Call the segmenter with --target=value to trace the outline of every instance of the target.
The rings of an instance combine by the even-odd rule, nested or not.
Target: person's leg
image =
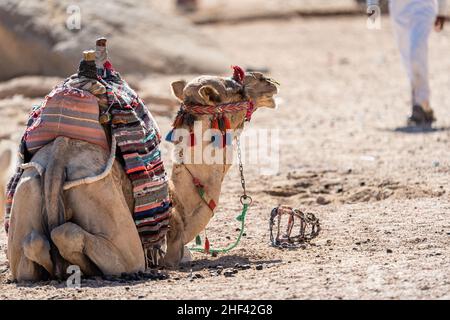
[[[437,8],[434,0],[411,0],[412,13],[412,17],[410,35],[411,40],[410,45],[411,84],[413,92],[413,104],[421,106],[425,109],[429,109],[430,97],[430,91],[428,73],[428,42],[429,36],[432,30],[437,13]]]
[[[389,4],[389,8],[391,21],[395,37],[400,53],[403,63],[408,75],[408,78],[411,79],[412,77],[410,59],[410,28],[411,22],[410,13],[408,10],[408,4],[411,0],[391,0]]]

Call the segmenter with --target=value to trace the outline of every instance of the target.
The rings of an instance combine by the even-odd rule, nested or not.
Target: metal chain
[[[237,145],[238,165],[240,174],[241,184],[243,190],[243,194],[240,199],[241,203],[250,205],[252,202],[252,198],[246,194],[246,185],[242,160],[242,155],[240,142],[240,138],[241,137],[237,136],[236,140]]]

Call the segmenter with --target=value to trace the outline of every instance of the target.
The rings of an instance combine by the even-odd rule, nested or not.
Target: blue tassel
[[[226,142],[225,140],[227,146],[231,146],[232,145],[232,141],[233,137],[232,133],[228,132],[225,135],[226,139],[225,137]]]
[[[221,147],[222,149],[222,135],[220,134],[214,134],[212,138],[213,138],[213,144],[214,148],[220,149]]]
[[[172,138],[173,139],[174,128],[173,130],[172,128],[172,131],[171,129],[167,135],[166,134],[165,140],[169,142],[173,142]]]

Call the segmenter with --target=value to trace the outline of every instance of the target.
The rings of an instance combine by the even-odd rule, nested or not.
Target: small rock
[[[233,268],[232,270],[233,274],[237,274],[238,273],[238,269]]]
[[[215,267],[217,268],[215,269],[222,270],[225,268],[223,266],[219,265]]]
[[[259,265],[256,265],[255,269],[256,267],[256,270],[263,270],[263,265],[261,264],[257,264]]]
[[[245,265],[241,265],[241,269],[243,270],[247,270],[251,268],[251,265],[249,264],[243,264]]]
[[[321,205],[326,205],[330,203],[332,201],[330,201],[324,197],[323,196],[319,196],[316,200],[317,203]]]
[[[236,269],[241,267],[242,266],[238,263],[237,262],[234,266],[235,269],[236,267]]]
[[[130,290],[130,287],[125,287],[125,290],[128,291]]]
[[[228,269],[224,271],[223,274],[225,277],[233,277],[235,273],[234,274],[233,270]]]
[[[394,252],[390,249],[387,249],[386,252],[388,253],[392,253]]]
[[[197,273],[193,275],[193,278],[197,279],[201,279],[205,277],[201,274],[199,273]]]

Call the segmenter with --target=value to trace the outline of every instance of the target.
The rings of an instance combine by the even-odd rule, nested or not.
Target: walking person
[[[391,19],[397,42],[403,62],[406,68],[412,91],[412,112],[408,120],[409,125],[429,126],[435,121],[434,112],[430,105],[430,92],[428,72],[428,39],[433,27],[438,32],[443,29],[447,7],[447,0],[390,0],[389,7]],[[368,6],[379,5],[379,0],[367,0]]]

